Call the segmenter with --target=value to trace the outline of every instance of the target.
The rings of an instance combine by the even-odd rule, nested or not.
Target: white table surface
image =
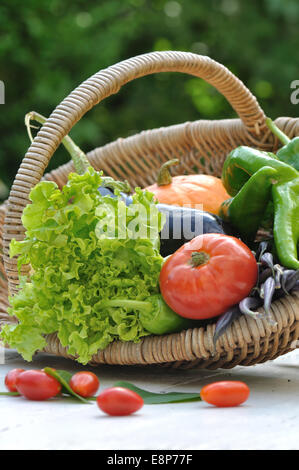
[[[176,391],[198,392],[205,384],[218,380],[242,380],[250,386],[252,392],[247,402],[241,406],[232,408],[216,408],[203,402],[195,402],[175,404],[145,405],[137,414],[126,417],[110,417],[101,412],[95,403],[88,405],[62,399],[43,402],[33,402],[20,397],[0,396],[0,450],[18,449],[69,450],[128,450],[154,449],[173,450],[280,449],[299,449],[299,351],[296,350],[273,361],[250,367],[237,367],[233,369],[212,371],[202,370],[179,370],[152,367],[138,368],[123,366],[103,366],[89,369],[98,374],[101,384],[99,391],[121,380],[130,381],[136,385],[155,392]],[[5,364],[0,366],[0,391],[5,391],[4,378],[8,370],[17,367],[28,369],[36,369],[50,366],[75,372],[86,368],[72,361],[43,354],[36,355],[32,363],[27,363],[14,351],[6,351]]]

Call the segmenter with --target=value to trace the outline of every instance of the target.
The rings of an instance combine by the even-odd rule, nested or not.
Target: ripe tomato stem
[[[198,252],[192,252],[191,256],[191,260],[190,262],[193,268],[206,264],[209,261],[210,257],[206,252],[202,251]]]

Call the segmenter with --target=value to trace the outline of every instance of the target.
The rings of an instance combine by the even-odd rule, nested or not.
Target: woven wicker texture
[[[29,192],[42,178],[50,159],[63,138],[88,110],[105,98],[118,91],[122,85],[136,78],[155,73],[172,71],[190,74],[204,79],[224,94],[241,119],[189,122],[169,127],[145,131],[125,139],[121,138],[114,142],[89,152],[88,157],[94,168],[103,170],[105,174],[120,179],[126,179],[134,186],[144,187],[154,182],[157,170],[161,163],[177,156],[181,163],[173,173],[205,173],[220,176],[223,162],[229,151],[240,145],[247,145],[262,149],[275,151],[278,143],[265,125],[265,116],[255,98],[239,79],[234,76],[228,69],[207,57],[188,53],[171,51],[146,54],[119,63],[97,73],[74,90],[54,111],[40,130],[26,153],[11,189],[8,201],[0,208],[0,243],[3,248],[3,261],[0,265],[0,323],[13,321],[6,315],[8,291],[12,296],[18,289],[17,260],[8,258],[10,239],[23,240],[24,234],[21,218],[23,209],[28,203]],[[270,326],[263,320],[255,320],[242,317],[234,322],[230,329],[219,339],[215,353],[212,339],[215,327],[213,323],[204,328],[189,329],[178,334],[145,337],[139,344],[115,342],[93,357],[92,363],[123,364],[162,364],[178,367],[231,368],[239,364],[250,365],[272,359],[289,351],[294,347],[299,336],[299,296],[295,294],[276,301],[272,307],[272,312],[277,321],[277,327]],[[71,162],[45,175],[46,179],[55,181],[61,188],[66,182],[69,172],[74,170]],[[290,138],[299,134],[299,118],[277,118],[276,123]],[[48,343],[45,352],[70,358],[54,334],[48,337]],[[24,274],[29,272],[30,266],[22,268]]]

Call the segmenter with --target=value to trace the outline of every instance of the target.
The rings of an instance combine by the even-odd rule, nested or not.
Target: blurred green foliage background
[[[298,32],[299,0],[106,0],[98,1],[84,0],[2,0],[0,6],[0,48],[1,80],[6,84],[6,104],[0,106],[0,178],[9,188],[29,143],[24,123],[24,116],[28,111],[35,110],[47,116],[60,101],[85,79],[99,70],[129,57],[156,50],[176,50],[189,51],[209,56],[225,65],[241,79],[254,93],[267,114],[274,118],[280,115],[297,116],[299,107],[290,103],[290,82],[299,78],[298,61],[299,37]],[[202,80],[179,74],[158,74],[134,81],[91,111],[76,125],[71,134],[77,143],[86,151],[111,141],[120,136],[125,137],[145,129],[205,118],[214,119],[236,116],[229,105],[219,93]],[[53,168],[67,161],[68,157],[65,151],[60,147],[49,165]],[[5,197],[5,190],[0,188],[0,197]]]

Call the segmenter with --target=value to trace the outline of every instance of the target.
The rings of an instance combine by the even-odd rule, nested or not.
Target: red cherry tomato
[[[97,391],[99,387],[100,383],[98,377],[94,373],[86,371],[75,373],[70,380],[69,384],[73,391],[79,395],[83,397],[89,397],[94,395]]]
[[[144,402],[142,398],[135,392],[125,388],[121,387],[112,387],[103,391],[97,398],[97,403],[100,409],[104,412],[112,416],[122,416],[129,415],[139,410],[143,406]]]
[[[5,377],[5,385],[7,389],[11,392],[17,392],[16,385],[16,380],[19,374],[24,371],[24,369],[16,368],[8,372]]]
[[[250,389],[244,382],[238,381],[222,381],[218,382],[212,383],[203,387],[200,393],[201,399],[210,404],[214,405],[218,407],[230,407],[237,406],[245,402],[248,398],[250,393]]]
[[[250,293],[257,280],[258,267],[254,255],[244,243],[235,237],[226,235],[210,233],[198,236],[185,244],[166,260],[162,267],[160,274],[160,289],[165,301],[177,314],[190,319],[205,319],[218,316],[226,311],[230,307],[239,302]]]
[[[27,370],[19,374],[16,380],[16,387],[18,392],[22,395],[28,399],[33,400],[46,400],[50,398],[55,397],[61,390],[61,384],[54,378],[41,370]]]

